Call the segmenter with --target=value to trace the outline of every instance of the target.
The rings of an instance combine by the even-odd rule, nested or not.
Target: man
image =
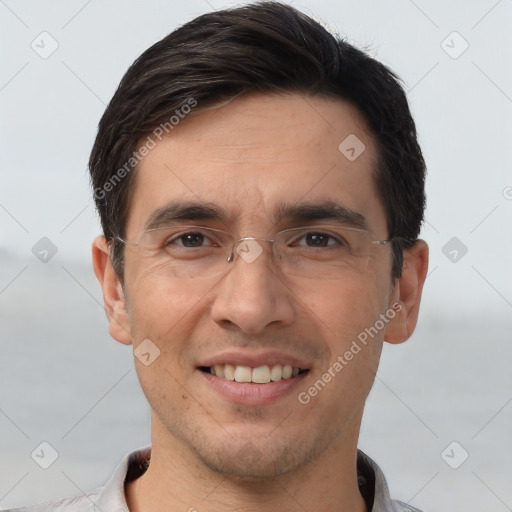
[[[415,329],[428,259],[428,247],[418,236],[423,217],[425,167],[405,95],[397,79],[386,67],[328,32],[317,23],[291,7],[272,1],[206,14],[191,21],[148,49],[129,69],[102,118],[90,161],[92,183],[104,234],[93,241],[93,267],[102,287],[110,334],[119,342],[133,345],[137,373],[152,410],[151,447],[128,454],[106,485],[82,496],[24,509],[28,511],[260,511],[413,511],[412,507],[390,499],[384,476],[374,462],[356,448],[365,400],[373,383],[383,343],[404,343]]]

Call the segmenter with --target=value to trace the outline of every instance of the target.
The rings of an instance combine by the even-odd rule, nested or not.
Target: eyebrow
[[[293,204],[280,203],[272,216],[272,220],[277,224],[295,223],[303,223],[329,220],[350,227],[367,230],[368,226],[364,216],[338,203],[328,201],[326,202],[305,202]],[[215,204],[189,201],[178,201],[169,203],[151,214],[145,225],[146,230],[154,229],[165,224],[178,221],[195,221],[202,220],[217,221],[227,225],[229,216],[227,212]]]
[[[274,216],[277,222],[301,222],[322,221],[327,220],[342,224],[348,227],[352,227],[360,229],[367,230],[368,226],[366,219],[363,215],[335,202],[305,202],[291,205],[283,204],[279,205]]]
[[[226,223],[227,219],[227,214],[221,209],[213,204],[187,201],[185,202],[172,202],[157,210],[152,213],[146,222],[145,227],[146,230],[156,228],[164,224],[177,221],[215,220]]]

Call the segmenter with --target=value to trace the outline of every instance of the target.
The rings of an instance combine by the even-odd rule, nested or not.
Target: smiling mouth
[[[289,365],[266,365],[252,368],[248,366],[225,364],[221,364],[210,367],[202,366],[198,368],[203,372],[208,373],[225,380],[243,383],[265,384],[267,383],[290,379],[309,371],[308,369],[302,369],[297,367],[293,367]]]

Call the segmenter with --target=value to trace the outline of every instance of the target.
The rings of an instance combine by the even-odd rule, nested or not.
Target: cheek
[[[373,324],[386,307],[386,301],[387,291],[379,287],[372,275],[346,281],[326,281],[315,287],[313,282],[296,289],[296,294],[304,306],[305,314],[318,324],[319,328],[325,331],[327,338],[347,341],[355,337],[365,328]]]
[[[140,270],[127,285],[129,300],[129,312],[132,332],[135,343],[147,338],[154,340],[162,350],[168,349],[168,340],[173,340],[173,349],[178,349],[179,343],[192,329],[202,308],[204,295],[208,288],[202,280],[190,280],[183,284],[173,283],[168,277]]]
[[[387,306],[385,289],[375,280],[376,276],[366,275],[365,277],[348,281],[325,283],[320,287],[310,286],[298,292],[305,306],[305,313],[310,321],[314,322],[318,335],[318,340],[322,340],[325,350],[326,358],[316,373],[315,380],[329,381],[323,403],[338,407],[340,412],[357,408],[357,404],[364,402],[373,382],[382,349],[384,330],[372,330]],[[323,385],[312,384],[318,388]],[[321,408],[320,401],[317,406]]]
[[[162,276],[141,273],[130,282],[129,292],[130,320],[135,352],[140,343],[148,339],[158,348],[158,355],[148,366],[136,360],[136,369],[140,383],[148,401],[156,411],[160,411],[163,403],[171,416],[175,408],[188,407],[188,396],[183,387],[191,373],[190,352],[190,341],[194,331],[200,323],[203,307],[202,298],[204,294],[199,292],[197,284],[189,283],[185,286],[176,286]]]

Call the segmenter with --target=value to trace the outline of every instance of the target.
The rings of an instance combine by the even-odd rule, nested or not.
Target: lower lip
[[[246,405],[264,405],[275,401],[292,392],[303,380],[309,372],[305,372],[288,379],[283,379],[263,384],[249,383],[240,383],[215,376],[204,371],[198,370],[198,371],[216,391],[234,403]]]

